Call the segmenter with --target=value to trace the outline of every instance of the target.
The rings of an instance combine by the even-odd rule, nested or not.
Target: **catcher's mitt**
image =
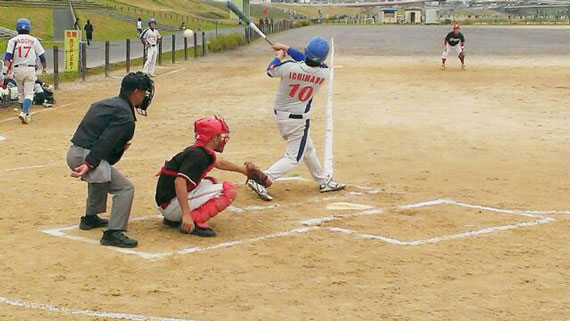
[[[265,187],[267,187],[271,186],[272,182],[271,181],[266,174],[261,171],[254,163],[250,162],[245,162],[244,164],[246,168],[247,172],[247,176],[248,178]]]

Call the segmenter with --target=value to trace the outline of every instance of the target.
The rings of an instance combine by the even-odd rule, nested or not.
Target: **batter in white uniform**
[[[158,45],[161,41],[162,38],[159,32],[156,28],[157,21],[155,18],[151,18],[148,23],[149,27],[144,30],[140,35],[140,39],[145,46],[147,50],[147,59],[143,67],[143,72],[148,74],[152,77],[155,77],[155,70],[156,62],[158,55]]]
[[[22,18],[17,21],[16,28],[18,35],[8,41],[4,62],[8,70],[12,69],[14,78],[18,88],[19,97],[18,97],[22,110],[18,117],[23,124],[28,124],[31,120],[30,110],[34,96],[34,87],[36,79],[36,61],[39,57],[43,68],[42,72],[45,74],[47,66],[45,57],[44,55],[45,51],[38,39],[30,35],[31,25],[28,19]]]
[[[310,114],[313,97],[324,82],[330,75],[330,70],[324,63],[329,53],[329,44],[323,37],[314,37],[306,46],[304,54],[284,44],[275,44],[273,47],[276,52],[276,58],[269,64],[267,72],[270,77],[280,77],[281,81],[276,97],[274,110],[276,122],[281,135],[287,142],[286,150],[284,156],[276,162],[268,169],[264,171],[272,182],[284,176],[290,171],[298,166],[301,161],[306,164],[312,176],[319,184],[320,191],[324,192],[340,190],[344,188],[345,184],[338,183],[328,176],[320,163],[309,131],[311,123]],[[272,196],[267,192],[266,188],[249,179],[247,185],[266,201],[272,200]],[[287,53],[295,60],[282,61]]]

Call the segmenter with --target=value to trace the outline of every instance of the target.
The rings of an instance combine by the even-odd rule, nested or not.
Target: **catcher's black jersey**
[[[454,33],[454,31],[452,31],[448,33],[445,39],[449,45],[454,46],[458,44],[459,42],[464,43],[465,41],[464,35],[460,32],[458,32],[457,37]]]
[[[215,160],[213,156],[208,153],[203,147],[191,146],[174,156],[171,160],[166,163],[160,175],[157,185],[155,199],[158,206],[171,200],[176,197],[176,192],[174,182],[176,177],[180,176],[186,179],[188,187],[196,187],[200,182],[205,172],[212,164]],[[164,172],[169,172],[170,174]]]

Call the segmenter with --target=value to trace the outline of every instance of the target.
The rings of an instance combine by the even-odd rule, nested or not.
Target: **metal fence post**
[[[87,70],[87,57],[86,50],[87,44],[84,42],[81,43],[82,61],[82,80],[84,81],[86,80]]]
[[[54,88],[57,90],[59,87],[59,57],[58,59],[59,53],[58,48],[59,47],[55,46],[53,48],[53,60],[54,58],[53,65],[53,74]]]
[[[247,43],[250,44],[250,40],[248,31],[247,26],[245,29],[244,27],[245,36]]]
[[[158,58],[159,65],[162,65],[162,41],[159,41],[158,45],[159,49]]]
[[[187,53],[188,45],[188,41],[187,37],[184,37],[184,59],[187,60],[188,60],[188,51]]]
[[[202,56],[206,56],[206,50],[207,52],[206,43],[206,35],[204,31],[202,31]]]
[[[125,63],[126,71],[128,74],[130,71],[130,39],[126,39],[126,59]]]
[[[194,36],[194,58],[197,58],[198,57],[197,40],[197,33],[195,32],[193,36]]]
[[[110,45],[109,41],[105,41],[105,77],[109,77],[109,57]]]
[[[175,34],[172,34],[172,45],[171,43],[172,51],[172,58],[171,60],[174,65],[176,58],[175,60],[176,50],[176,41]]]

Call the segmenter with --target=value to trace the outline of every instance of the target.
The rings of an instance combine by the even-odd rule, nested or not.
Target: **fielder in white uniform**
[[[147,59],[143,67],[143,72],[148,74],[152,77],[155,77],[155,70],[156,62],[158,55],[158,45],[161,41],[162,37],[156,27],[157,20],[154,17],[149,20],[149,27],[144,30],[140,35],[140,39],[147,50]]]
[[[306,164],[313,178],[318,184],[321,192],[335,191],[343,189],[346,185],[335,182],[321,166],[309,130],[311,121],[310,117],[312,101],[314,96],[324,82],[330,75],[330,69],[324,63],[328,55],[329,45],[323,37],[314,37],[306,46],[304,54],[286,45],[280,44],[275,44],[276,57],[267,68],[267,72],[270,77],[280,77],[281,81],[277,92],[274,110],[276,122],[281,135],[287,141],[286,150],[284,156],[276,162],[268,169],[264,171],[272,182],[284,176],[290,171],[298,166],[301,161]],[[272,196],[267,192],[266,188],[252,180],[248,180],[248,186],[253,190],[263,199],[267,201],[272,200]],[[282,61],[287,53],[295,60]]]
[[[17,21],[16,28],[18,35],[9,40],[4,60],[4,64],[7,66],[8,70],[12,69],[14,78],[18,88],[19,97],[18,97],[22,110],[18,117],[23,124],[28,124],[31,120],[30,110],[34,96],[34,89],[36,78],[36,61],[39,57],[43,68],[42,72],[45,74],[47,66],[45,57],[44,55],[45,51],[38,39],[29,35],[31,29],[31,25],[28,19],[22,18]]]

